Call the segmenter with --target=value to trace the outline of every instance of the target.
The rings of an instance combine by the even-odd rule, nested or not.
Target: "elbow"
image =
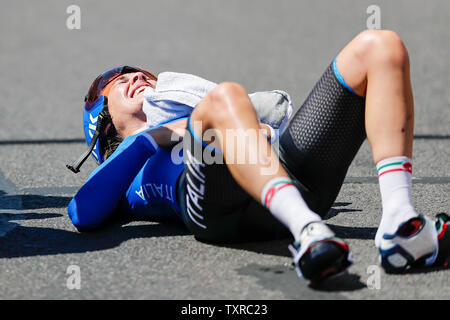
[[[80,210],[80,209],[75,198],[73,198],[70,202],[68,206],[68,213],[70,220],[71,218],[72,223],[79,232],[83,232],[92,231],[99,228],[102,223],[102,221],[92,219],[92,215],[86,210]]]

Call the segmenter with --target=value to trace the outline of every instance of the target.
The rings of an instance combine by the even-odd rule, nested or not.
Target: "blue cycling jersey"
[[[86,231],[98,228],[111,218],[117,211],[132,218],[171,218],[178,219],[179,207],[176,196],[176,186],[177,180],[184,168],[184,163],[182,159],[182,149],[172,153],[175,147],[167,149],[159,147],[151,136],[145,134],[154,127],[136,135],[128,136],[108,159],[92,172],[85,184],[81,187],[68,206],[68,213],[75,227],[80,231]]]
[[[169,149],[159,148],[155,154],[150,157],[136,176],[128,189],[119,204],[121,214],[129,215],[131,218],[138,219],[157,218],[166,219],[178,219],[176,212],[180,212],[180,208],[176,196],[176,186],[178,178],[184,169],[184,164],[182,160],[182,148],[179,153],[175,154],[174,149]],[[177,164],[173,161],[173,156],[182,163]]]

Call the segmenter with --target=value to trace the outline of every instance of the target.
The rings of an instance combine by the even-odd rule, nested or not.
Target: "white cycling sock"
[[[378,172],[380,190],[383,210],[380,224],[376,234],[375,241],[376,246],[379,248],[383,234],[393,234],[403,222],[418,216],[413,206],[411,197],[412,177],[412,161],[408,157],[402,156],[385,159],[377,163],[376,167]]]
[[[261,203],[266,206],[273,215],[291,231],[296,241],[299,241],[301,230],[308,224],[317,221],[321,221],[321,217],[309,209],[301,194],[295,186],[290,178],[286,177],[277,177],[270,180],[264,187],[261,196]]]

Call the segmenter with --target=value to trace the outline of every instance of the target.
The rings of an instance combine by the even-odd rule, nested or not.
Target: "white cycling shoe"
[[[379,248],[381,264],[386,273],[403,273],[408,267],[415,266],[431,266],[435,262],[439,252],[438,235],[436,228],[436,223],[421,214],[419,216],[402,223],[394,234],[384,234]]]
[[[305,227],[302,231],[298,242],[294,242],[289,248],[293,257],[293,263],[299,277],[309,280],[315,283],[321,282],[325,279],[343,272],[351,265],[353,261],[351,253],[348,246],[343,240],[339,238],[322,222],[312,222]]]

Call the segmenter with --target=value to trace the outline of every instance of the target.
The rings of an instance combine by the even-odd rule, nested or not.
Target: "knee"
[[[396,32],[388,30],[365,30],[356,37],[357,45],[355,46],[356,56],[366,61],[372,65],[386,64],[386,63],[393,67],[398,67],[403,68],[409,65],[409,56],[406,48],[401,38]]]
[[[201,103],[204,112],[207,117],[214,122],[223,121],[231,117],[235,117],[244,108],[246,108],[250,105],[242,102],[249,99],[247,91],[242,85],[232,82],[223,82],[205,96]]]
[[[211,100],[217,104],[225,104],[229,101],[247,95],[247,92],[243,86],[237,83],[233,82],[224,82],[219,84],[216,88],[211,91],[208,95]]]

